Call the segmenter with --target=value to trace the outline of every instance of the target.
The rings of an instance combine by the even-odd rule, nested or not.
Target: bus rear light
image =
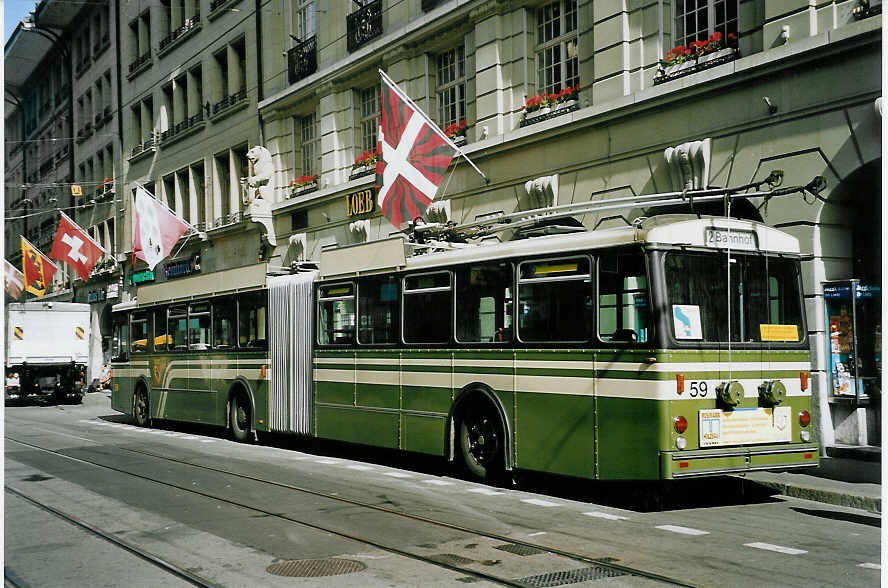
[[[802,391],[806,391],[808,389],[809,379],[809,372],[805,371],[801,371],[799,375],[800,381],[800,387]]]
[[[676,390],[678,395],[683,394],[684,390],[684,384],[685,378],[683,374],[676,374]]]
[[[685,417],[681,416],[678,416],[673,419],[674,424],[674,428],[677,433],[682,434],[687,430],[688,423]]]
[[[807,427],[811,421],[811,417],[809,411],[801,411],[799,414],[799,422],[802,427]]]
[[[813,453],[805,453],[804,455],[804,459],[813,459]]]
[[[811,434],[810,431],[806,430],[801,430],[800,433],[800,440],[805,443],[810,442],[811,438]]]
[[[676,438],[676,440],[675,445],[677,449],[682,450],[686,449],[687,445],[687,439],[684,437],[680,436]]]
[[[689,462],[685,461],[681,462],[679,462],[679,468],[683,469],[689,467]]]

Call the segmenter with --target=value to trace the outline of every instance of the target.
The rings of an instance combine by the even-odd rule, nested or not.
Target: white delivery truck
[[[6,398],[23,397],[34,394],[51,394],[57,402],[69,398],[80,403],[86,390],[86,377],[89,352],[90,328],[90,308],[88,304],[58,302],[29,302],[25,303],[10,303],[6,305]]]

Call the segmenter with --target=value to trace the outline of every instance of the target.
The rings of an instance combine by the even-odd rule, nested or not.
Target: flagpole
[[[151,196],[154,200],[162,205],[169,212],[187,226],[194,232],[188,235],[194,234],[201,235],[202,233],[198,228],[182,218],[163,201],[155,196],[157,195],[152,193],[143,185],[137,181],[132,182],[147,194]]]
[[[108,254],[107,250],[98,243],[90,236],[88,232],[81,227],[61,210],[59,210],[60,215],[67,219],[72,225],[78,229],[88,238],[90,242],[98,248],[102,250],[103,254]]]
[[[431,120],[421,108],[413,102],[383,70],[378,69],[381,76],[398,96],[406,102],[428,122],[430,126],[442,139],[471,165],[476,172],[489,184],[490,180],[467,156],[459,147],[455,145],[451,139],[441,130],[435,122]]]

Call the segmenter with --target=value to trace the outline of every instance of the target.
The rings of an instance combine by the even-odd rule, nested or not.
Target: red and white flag
[[[4,260],[4,274],[5,290],[12,298],[17,299],[21,297],[24,287],[24,275],[7,260]]]
[[[409,99],[381,72],[382,76],[378,146],[379,156],[376,169],[377,201],[382,212],[396,228],[401,229],[401,224],[422,215],[431,203],[456,150],[451,142],[444,138],[443,133],[420,110],[409,103]]]
[[[147,192],[143,187],[138,186],[136,190],[134,212],[133,235],[133,252],[136,257],[145,261],[151,270],[162,260],[168,256],[179,239],[189,230],[190,226]]]
[[[93,240],[87,233],[65,214],[61,212],[61,216],[55,237],[49,255],[52,258],[68,263],[78,274],[84,282],[88,281],[92,269],[105,253],[104,249]]]

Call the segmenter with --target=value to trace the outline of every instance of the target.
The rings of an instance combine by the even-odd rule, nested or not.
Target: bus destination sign
[[[704,244],[709,247],[725,249],[743,250],[754,251],[758,250],[756,235],[754,231],[733,230],[723,229],[712,227],[706,227],[704,235]]]

